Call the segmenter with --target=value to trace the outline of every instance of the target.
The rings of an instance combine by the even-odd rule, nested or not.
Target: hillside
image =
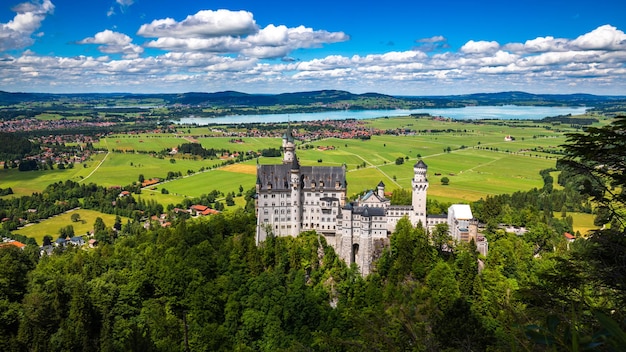
[[[547,94],[534,94],[522,92],[480,93],[475,94],[442,96],[419,96],[415,97],[393,96],[375,93],[356,94],[338,90],[322,90],[318,91],[273,94],[251,94],[233,91],[226,91],[209,93],[203,92],[191,92],[176,94],[145,94],[111,93],[59,94],[35,93],[15,93],[0,91],[0,105],[7,106],[24,103],[38,103],[45,102],[62,104],[67,103],[83,104],[88,106],[173,105],[225,107],[240,106],[323,106],[328,108],[347,109],[407,108],[513,104],[518,105],[593,105],[598,103],[624,100],[626,97],[618,96],[600,96],[588,94],[567,94],[563,95]]]

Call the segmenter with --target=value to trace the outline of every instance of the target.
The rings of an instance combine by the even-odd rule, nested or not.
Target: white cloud
[[[350,38],[344,32],[331,32],[300,26],[293,28],[289,28],[283,25],[277,25],[270,24],[264,28],[259,28],[250,12],[242,11],[216,10],[205,10],[190,16],[180,22],[170,18],[154,20],[150,23],[141,26],[137,34],[145,37],[158,38],[145,44],[145,46],[170,51],[194,51],[229,54],[239,54],[250,57],[259,58],[283,58],[295,49],[319,47],[324,44],[346,41]]]
[[[475,41],[471,40],[461,47],[460,52],[468,54],[484,54],[486,55],[491,54],[499,50],[500,46],[497,42],[493,41]]]
[[[157,38],[163,37],[174,38],[206,38],[226,36],[238,36],[256,33],[259,29],[253,18],[252,13],[245,11],[233,11],[220,9],[215,11],[211,10],[204,10],[192,15],[188,16],[184,21],[178,22],[170,18],[155,20],[149,24],[142,25],[136,34],[146,37]]]
[[[622,31],[610,25],[604,25],[586,34],[580,36],[571,42],[573,47],[583,50],[626,50],[626,34]]]
[[[17,13],[12,20],[4,24],[0,22],[0,52],[4,51],[24,48],[32,44],[33,40],[31,37],[35,31],[39,29],[43,20],[50,14],[54,12],[54,4],[49,0],[45,0],[41,2],[20,3],[11,9]]]
[[[81,44],[102,44],[98,48],[101,52],[109,54],[115,54],[119,53],[124,54],[124,58],[137,58],[144,50],[143,48],[132,43],[132,38],[125,34],[109,30],[105,30],[98,33],[93,37],[86,38],[76,43]]]
[[[211,14],[193,15],[180,22],[172,19],[156,20],[141,28],[155,36],[142,46],[149,48],[158,48],[166,52],[148,57],[130,36],[107,29],[76,43],[84,45],[97,45],[103,56],[87,56],[69,57],[41,56],[29,51],[15,57],[6,55],[0,59],[0,79],[3,89],[22,90],[42,89],[72,91],[115,91],[162,92],[200,90],[213,91],[229,89],[256,92],[298,91],[320,89],[343,89],[356,92],[375,91],[393,94],[452,94],[473,91],[522,90],[560,93],[593,89],[596,93],[626,94],[626,55],[624,32],[612,26],[603,26],[574,38],[539,37],[520,43],[500,43],[493,41],[469,41],[458,50],[447,49],[432,53],[419,49],[364,55],[328,55],[316,58],[285,61],[263,59],[287,57],[296,49],[312,48],[350,39],[345,33],[316,30],[303,26],[291,27],[270,24],[260,29],[250,14],[245,21],[229,11],[221,17]],[[415,41],[426,45],[445,42],[445,37],[438,36]],[[252,24],[255,30],[243,35],[234,35]],[[217,17],[230,19],[226,25],[216,24]]]

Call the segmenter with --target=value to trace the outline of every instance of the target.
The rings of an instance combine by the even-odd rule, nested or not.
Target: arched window
[[[358,261],[359,249],[359,244],[356,243],[352,245],[352,250],[351,263],[355,263]]]

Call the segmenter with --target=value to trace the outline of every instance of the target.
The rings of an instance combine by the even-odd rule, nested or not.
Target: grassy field
[[[598,229],[594,224],[595,215],[591,214],[581,213],[569,212],[566,214],[572,216],[573,220],[573,226],[574,232],[579,232],[583,236],[589,235],[590,231]],[[555,213],[554,215],[555,217],[560,216],[560,213]]]
[[[240,184],[246,190],[254,187],[256,178],[255,174],[236,172],[227,170],[212,170],[194,175],[189,177],[174,180],[160,184],[158,189],[162,188],[166,188],[170,194],[183,196],[194,197],[209,193],[213,190],[219,190],[224,193],[234,192],[238,194]]]
[[[574,132],[566,127],[528,121],[491,121],[480,123],[469,121],[440,121],[426,118],[401,117],[372,119],[365,122],[373,128],[386,129],[411,128],[419,132],[407,136],[388,135],[374,136],[369,140],[348,140],[332,138],[310,142],[312,149],[305,149],[299,141],[297,153],[302,165],[323,165],[334,166],[347,165],[348,195],[356,194],[375,187],[382,179],[388,191],[410,187],[414,163],[421,158],[428,166],[429,196],[446,202],[469,202],[494,194],[509,193],[543,186],[539,170],[555,166],[556,158],[552,152],[565,142],[564,132]],[[224,192],[238,191],[240,184],[246,191],[255,185],[256,160],[199,173],[200,168],[210,169],[224,162],[219,159],[194,159],[182,155],[160,158],[144,153],[112,153],[98,154],[84,165],[76,165],[74,169],[25,172],[14,170],[0,170],[0,188],[12,187],[16,195],[25,195],[43,190],[48,184],[69,179],[79,182],[92,182],[105,186],[126,185],[137,181],[140,174],[147,178],[166,178],[168,171],[179,172],[186,176],[193,171],[191,176],[164,183],[143,193],[164,205],[180,202],[185,197],[194,197],[218,188]],[[209,127],[180,128],[177,134],[144,134],[114,135],[100,140],[95,146],[112,150],[158,151],[175,147],[183,143],[197,141],[205,147],[235,151],[259,150],[266,148],[281,148],[280,138],[242,138],[243,143],[232,143],[232,137],[207,137],[212,133]],[[259,158],[259,164],[280,163],[281,158]],[[449,177],[450,184],[445,186],[440,183],[442,176]],[[504,136],[515,136],[515,141],[506,142]],[[401,166],[395,163],[397,158],[404,158]],[[161,188],[166,188],[170,194],[161,194]],[[321,150],[316,147],[330,147],[332,150]]]
[[[97,217],[101,217],[108,228],[114,225],[116,215],[107,214],[85,209],[78,209],[44,220],[39,223],[28,226],[12,232],[32,238],[34,238],[40,246],[45,235],[49,235],[55,239],[58,238],[60,229],[68,225],[73,225],[75,235],[84,235],[93,230],[93,226]],[[71,216],[76,213],[79,213],[81,221],[76,222],[71,222]],[[129,219],[122,216],[122,224],[126,223]]]
[[[47,170],[20,172],[16,169],[5,170],[0,168],[0,188],[6,188],[11,187],[15,196],[26,196],[30,195],[34,192],[42,192],[49,184],[66,180],[81,181],[89,176],[89,174],[95,170],[104,158],[106,154],[97,154],[92,156],[90,160],[82,164],[77,164],[71,169],[67,168],[63,170],[56,169],[52,170]]]

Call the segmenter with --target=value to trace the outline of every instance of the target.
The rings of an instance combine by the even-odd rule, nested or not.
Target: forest
[[[296,237],[271,237],[257,247],[254,238],[256,220],[252,206],[202,219],[179,218],[170,228],[146,228],[128,222],[116,237],[91,250],[69,248],[41,257],[37,246],[30,245],[23,249],[0,246],[0,351],[491,351],[623,351],[626,347],[626,230],[624,224],[626,150],[625,145],[626,116],[604,127],[589,127],[585,133],[570,133],[564,155],[558,164],[560,189],[555,189],[549,171],[542,172],[544,188],[486,198],[471,205],[478,219],[485,224],[490,249],[487,257],[479,256],[473,243],[443,247],[440,234],[429,234],[405,220],[399,222],[373,273],[363,278],[356,267],[347,267],[322,237],[311,231]],[[83,198],[85,203],[108,212],[155,212],[148,203],[138,206],[130,198],[117,209],[109,204],[115,192],[93,185],[79,185],[68,182],[55,184],[37,197],[51,206],[59,206],[58,199]],[[572,227],[566,213],[590,207],[600,209],[598,222],[607,225],[585,238],[569,242],[561,234]],[[529,227],[530,231],[518,237],[496,226],[502,222]],[[23,209],[31,198],[20,198],[8,208]],[[445,207],[431,202],[428,207]]]

